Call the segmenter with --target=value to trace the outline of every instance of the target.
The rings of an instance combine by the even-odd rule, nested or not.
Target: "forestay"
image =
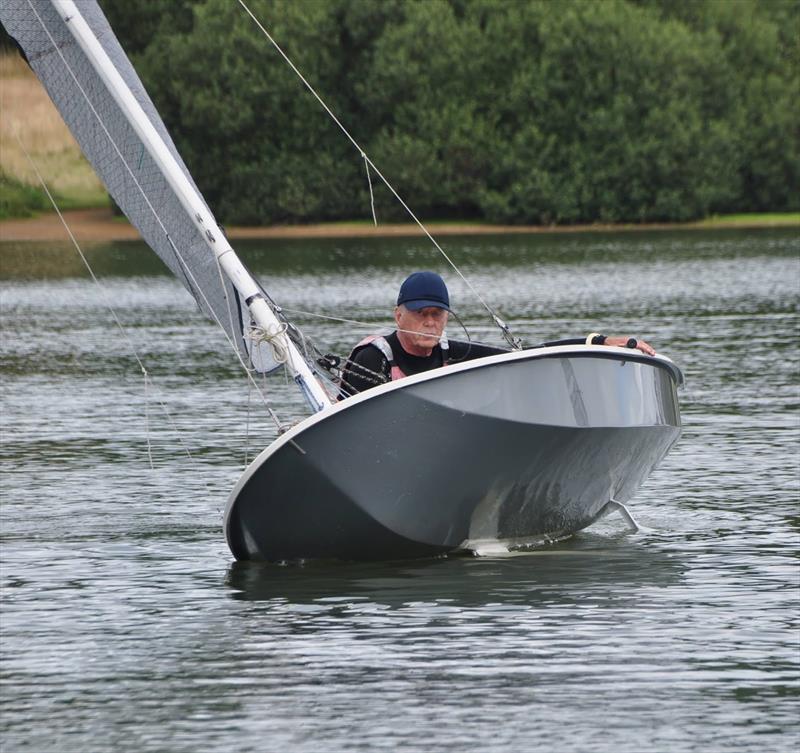
[[[31,65],[88,159],[114,199],[144,239],[192,294],[203,312],[221,325],[245,363],[251,362],[258,371],[271,371],[279,366],[272,348],[265,342],[256,345],[246,335],[250,325],[250,314],[240,294],[220,269],[218,259],[208,244],[222,239],[222,230],[217,226],[205,228],[206,238],[194,217],[190,217],[174,190],[91,63],[68,29],[69,18],[64,19],[49,0],[1,0],[0,19],[10,35],[18,41]],[[197,199],[207,208],[152,102],[99,7],[94,3],[79,3],[80,13],[197,195]]]

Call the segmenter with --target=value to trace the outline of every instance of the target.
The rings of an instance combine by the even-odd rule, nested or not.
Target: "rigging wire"
[[[372,181],[370,174],[369,165],[366,154],[362,152],[362,156],[364,159],[367,179],[370,197],[370,203],[374,226],[378,225],[376,214]]]
[[[248,465],[249,446],[250,436],[250,416],[251,394],[251,386],[249,382],[248,383],[247,405],[246,418],[245,436],[244,457],[244,469],[246,469]]]
[[[113,307],[105,294],[104,288],[95,274],[80,245],[71,230],[47,185],[36,164],[25,147],[18,133],[15,130],[14,134],[19,145],[35,173],[53,207],[93,281],[101,293],[104,302],[143,375],[146,401],[145,408],[145,416],[149,462],[151,469],[155,469],[152,458],[147,409],[149,374],[141,359],[135,346]],[[197,462],[183,439],[181,432],[174,418],[164,402],[156,395],[156,400],[160,405],[173,429],[175,430],[177,437],[190,461]],[[203,481],[207,491],[211,496],[211,491],[207,484]]]
[[[144,407],[145,427],[147,443],[147,451],[149,464],[152,471],[154,469],[151,446],[150,435],[149,406],[148,384],[149,378],[148,374],[145,369],[143,376],[144,378],[144,386],[145,402]]]
[[[287,308],[283,308],[282,311],[332,321],[354,325],[363,328],[374,330],[376,325],[372,323],[316,313],[303,310]],[[384,328],[408,334],[421,335],[430,335],[425,332],[399,328],[394,324],[391,325],[387,324]],[[452,309],[449,313],[452,314],[466,334],[467,341],[471,343],[472,339],[466,326],[461,319]],[[447,339],[446,335],[442,335],[439,339]]]
[[[147,206],[168,240],[185,275],[191,276],[192,288],[200,294],[211,317],[222,330],[223,334],[234,351],[240,363],[255,387],[276,427],[281,434],[285,429],[265,394],[255,381],[237,346],[231,338],[208,300],[204,292],[172,240],[159,214],[151,202],[109,131],[65,57],[59,46],[30,0],[26,1],[53,46],[65,68],[69,73],[130,177],[142,196]],[[227,292],[223,282],[223,292],[230,315],[230,304],[227,300]],[[72,235],[59,211],[61,219],[71,236]]]
[[[367,168],[371,167],[409,215],[444,258],[477,298],[488,312],[506,340],[513,349],[522,349],[522,343],[520,339],[512,334],[508,326],[491,307],[465,276],[395,189],[323,100],[276,41],[265,28],[243,0],[237,1],[294,72],[364,159]]]

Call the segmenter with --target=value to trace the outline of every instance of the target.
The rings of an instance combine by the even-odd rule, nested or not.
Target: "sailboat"
[[[235,559],[281,561],[315,558],[380,559],[423,557],[479,549],[486,541],[520,547],[570,536],[613,510],[622,510],[680,436],[681,425],[677,391],[684,378],[672,360],[624,348],[574,344],[511,350],[383,384],[343,400],[317,348],[292,324],[235,253],[189,173],[147,93],[95,0],[2,0],[0,20],[19,45],[111,196],[150,246],[219,326],[248,373],[284,370],[304,396],[310,416],[282,433],[251,462],[232,491],[224,515],[224,532]]]

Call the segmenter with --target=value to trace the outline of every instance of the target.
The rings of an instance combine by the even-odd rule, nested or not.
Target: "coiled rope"
[[[247,329],[247,336],[255,345],[268,344],[272,349],[273,358],[277,364],[285,364],[289,356],[287,349],[281,339],[287,332],[288,326],[284,321],[278,325],[273,325],[269,327],[264,327],[252,325]]]

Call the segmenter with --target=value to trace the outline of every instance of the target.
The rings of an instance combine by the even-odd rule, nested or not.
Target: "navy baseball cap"
[[[442,277],[436,273],[429,271],[422,271],[411,274],[402,284],[397,301],[397,305],[403,305],[412,312],[428,307],[436,307],[450,311],[448,290]]]

